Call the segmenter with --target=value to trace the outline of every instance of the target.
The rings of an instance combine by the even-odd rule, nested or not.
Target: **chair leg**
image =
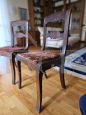
[[[45,71],[44,73],[46,80],[48,77]]]
[[[66,88],[65,84],[64,73],[64,56],[61,60],[60,73],[60,79],[62,88]]]
[[[12,73],[12,84],[15,84],[16,80],[15,67],[15,57],[16,56],[12,55],[12,59],[10,60]]]
[[[48,77],[46,73],[46,72],[41,70],[47,80]]]
[[[17,63],[18,67],[18,71],[19,79],[19,89],[21,89],[21,62],[19,60]]]
[[[62,88],[66,89],[64,88],[66,88],[65,83],[64,77],[64,73],[60,73],[60,79]]]
[[[40,71],[36,71],[37,76],[36,74],[36,80],[37,92],[37,101],[36,108],[37,112],[39,112],[40,114],[42,107],[42,79],[43,73]]]

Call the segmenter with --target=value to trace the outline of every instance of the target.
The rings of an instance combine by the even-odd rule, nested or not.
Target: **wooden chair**
[[[66,49],[68,37],[69,25],[70,16],[70,12],[69,10],[67,11],[57,12],[51,15],[44,18],[44,46],[42,51],[36,51],[27,53],[19,54],[18,54],[16,58],[17,58],[18,69],[19,77],[19,88],[21,88],[21,62],[23,62],[31,69],[35,69],[36,71],[36,77],[37,93],[37,104],[36,108],[38,112],[40,112],[42,108],[42,81],[42,77],[44,72],[52,67],[56,66],[57,64],[61,64],[60,69],[60,79],[62,87],[63,88],[65,88],[64,71],[64,65]],[[47,27],[50,21],[51,22],[59,22],[57,21],[62,22],[64,22],[64,31],[62,35],[61,34],[61,38],[63,35],[62,41],[63,39],[63,45],[60,52],[56,50],[55,51],[53,50],[49,51],[51,50],[46,50],[46,36],[50,36],[52,35],[51,34],[47,34]],[[59,36],[60,32],[58,33],[59,32],[52,34],[53,37],[54,34],[54,37],[57,36],[55,37]]]
[[[15,58],[16,54],[21,53],[28,52],[28,21],[14,21],[11,23],[12,35],[12,46],[6,47],[4,47],[0,48],[0,56],[4,56],[9,57],[11,63],[12,71],[12,83],[15,84]]]

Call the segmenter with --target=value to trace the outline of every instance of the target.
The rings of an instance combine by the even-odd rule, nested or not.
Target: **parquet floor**
[[[70,75],[65,74],[66,85],[67,87],[65,90],[61,88],[59,78],[59,73],[53,69],[47,70],[48,78],[49,79],[43,78],[43,111],[39,114],[42,115],[81,115],[79,109],[79,99],[82,94],[86,93],[86,80],[82,80],[78,78],[74,77]],[[11,71],[5,75],[1,76],[0,77],[0,115],[38,115],[38,114],[35,109],[36,99],[36,89],[35,76],[35,72],[33,71],[29,71],[27,67],[26,66],[22,64],[22,76],[23,74],[22,81],[22,89],[18,89],[18,77],[16,81],[17,81],[16,85],[12,85],[11,80]],[[8,67],[10,68],[10,66],[8,63]]]

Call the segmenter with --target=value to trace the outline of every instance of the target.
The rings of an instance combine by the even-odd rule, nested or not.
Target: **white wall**
[[[10,19],[12,21],[21,19],[19,17],[19,10],[18,9],[19,7],[28,9],[28,4],[27,0],[8,0],[8,7]],[[29,19],[29,16],[28,17]]]

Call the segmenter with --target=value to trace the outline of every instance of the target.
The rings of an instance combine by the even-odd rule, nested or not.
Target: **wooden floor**
[[[80,114],[79,105],[79,99],[82,94],[86,93],[86,81],[72,76],[70,75],[65,74],[66,85],[67,87],[65,90],[61,88],[59,78],[59,73],[53,69],[47,71],[48,77],[48,79],[44,78],[43,79],[43,111],[39,114],[42,115],[82,115]],[[11,79],[12,79],[11,75],[11,71],[5,75],[1,76],[0,77],[0,115],[38,115],[38,114],[35,109],[36,99],[36,89],[35,76],[35,72],[33,71],[29,71],[27,67],[24,64],[23,67],[22,72],[23,76],[22,89],[18,89],[18,82],[17,82],[15,86],[13,84],[12,86]],[[8,63],[8,67],[10,68],[10,66]],[[19,81],[17,77],[17,80],[15,81]]]

